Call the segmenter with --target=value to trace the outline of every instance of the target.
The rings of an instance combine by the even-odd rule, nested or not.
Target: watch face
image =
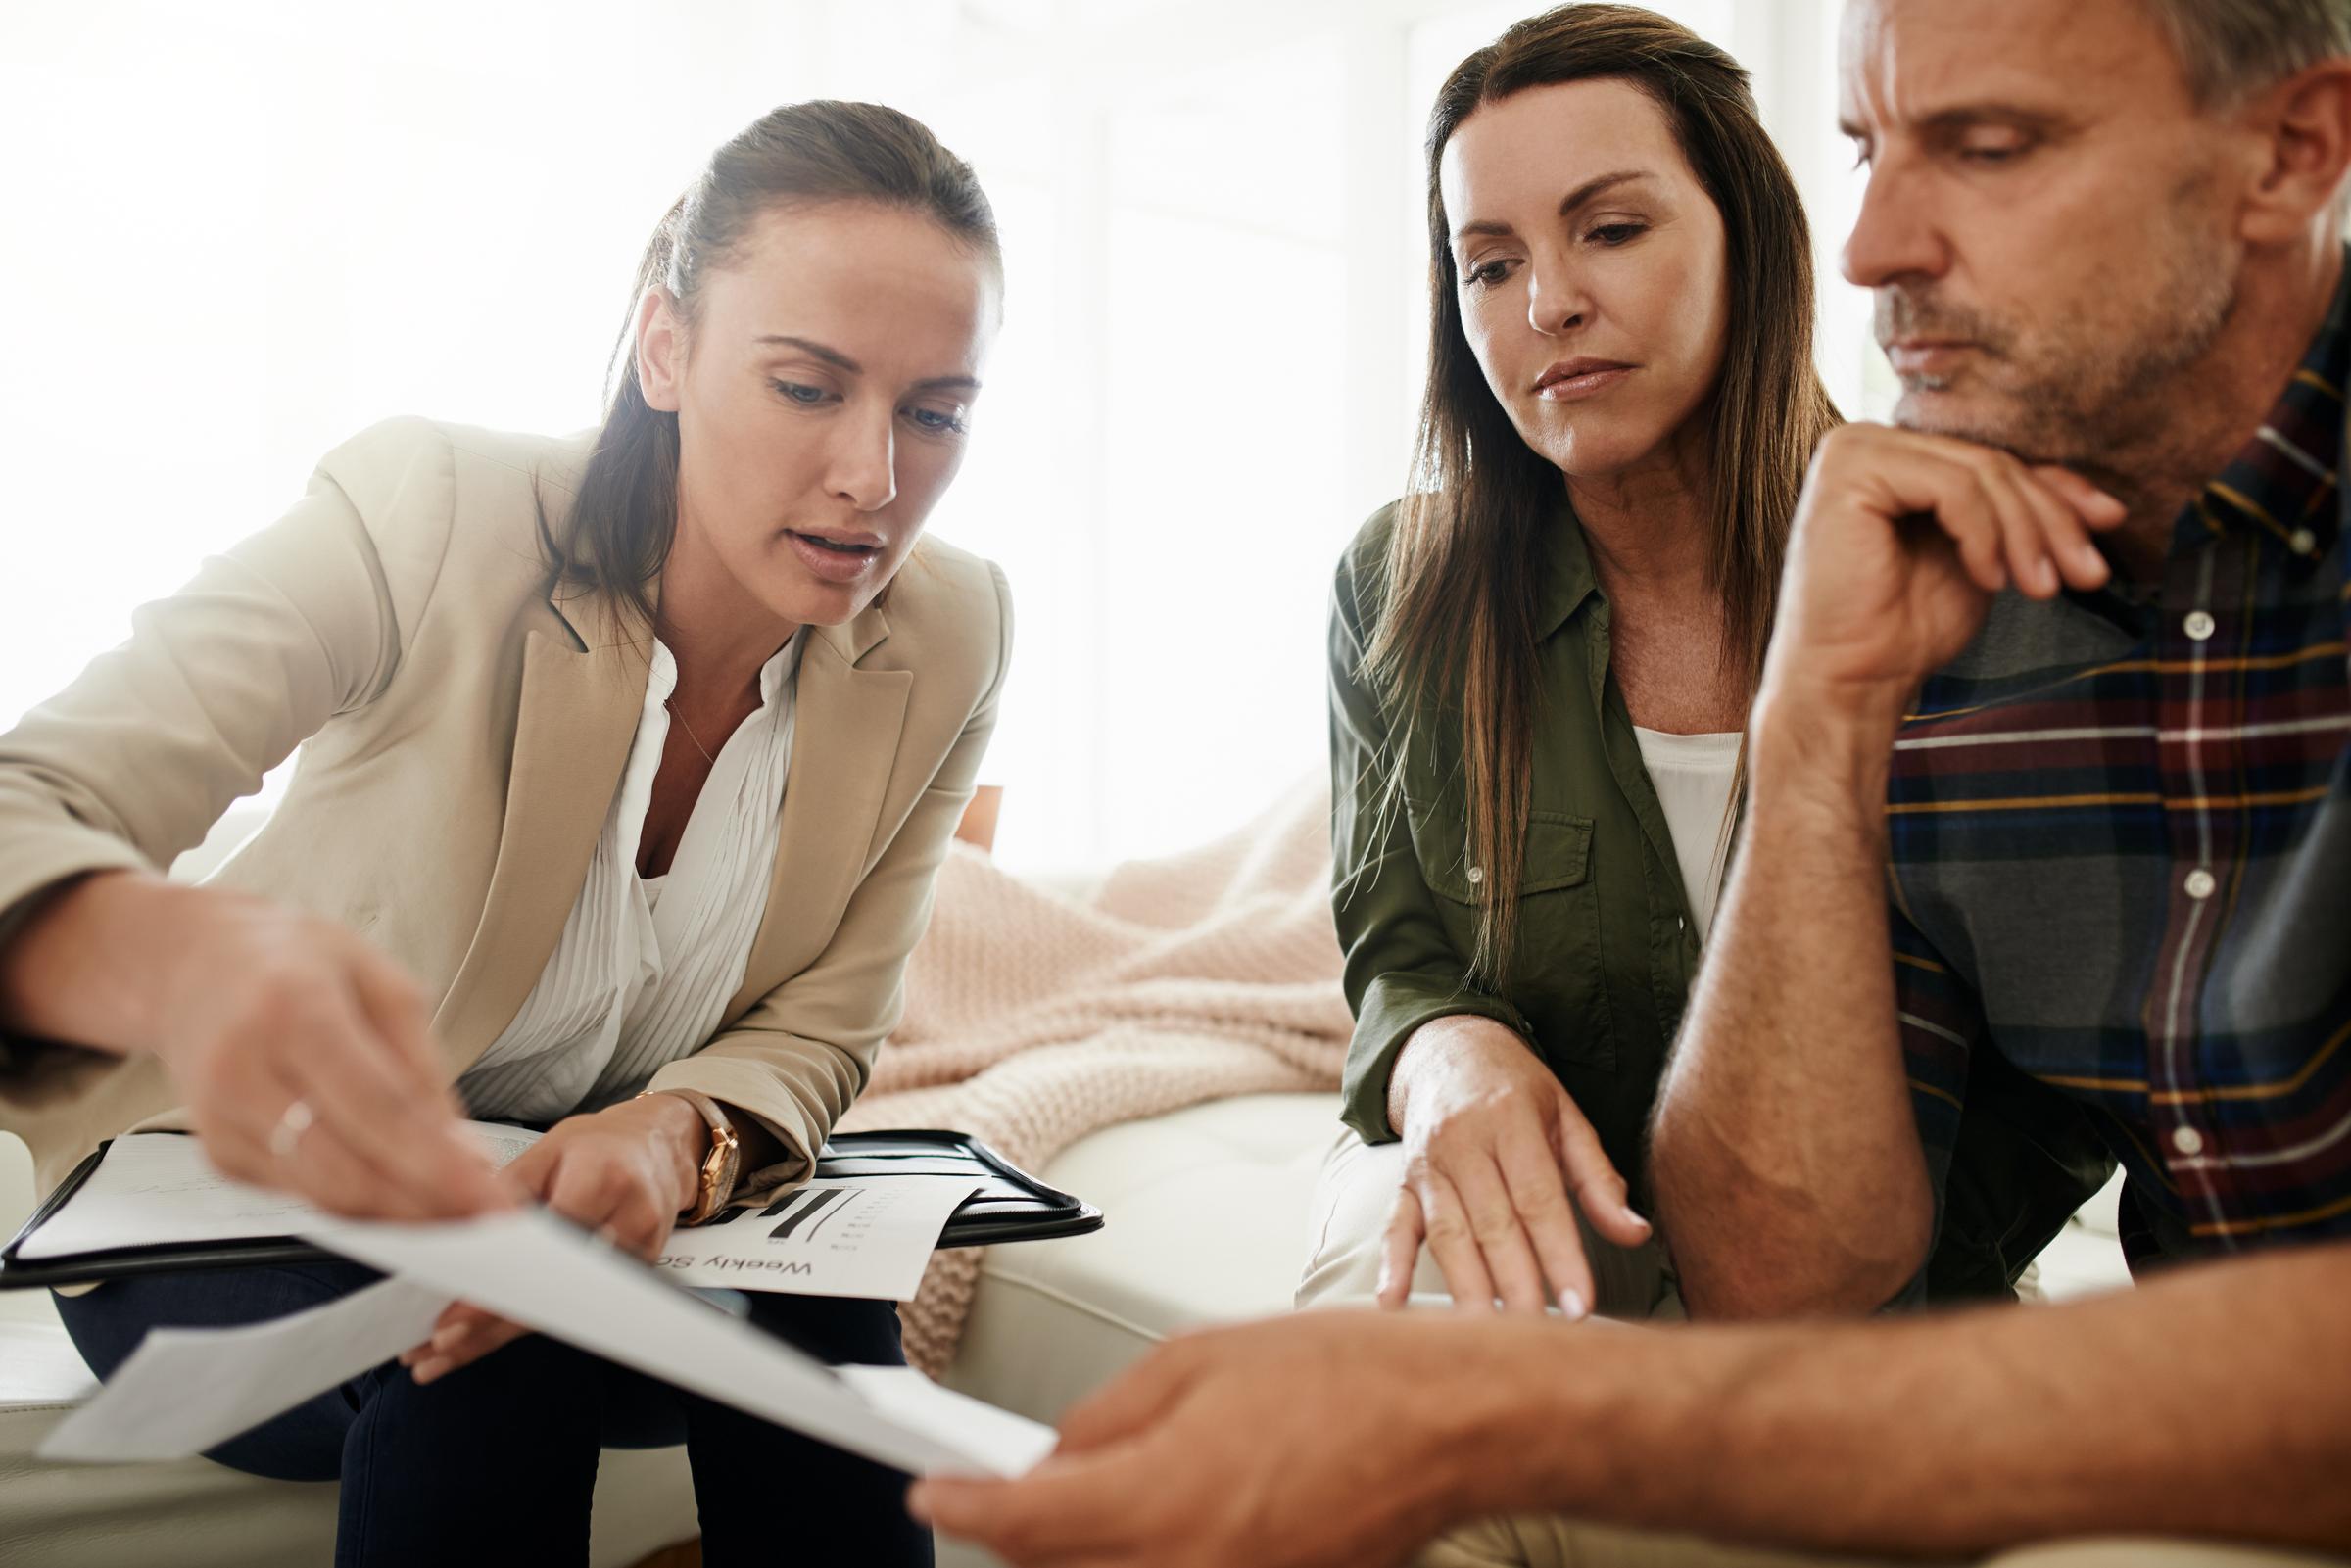
[[[700,1190],[696,1211],[696,1217],[707,1217],[732,1187],[741,1144],[732,1128],[723,1124],[712,1127],[712,1143],[701,1168]]]

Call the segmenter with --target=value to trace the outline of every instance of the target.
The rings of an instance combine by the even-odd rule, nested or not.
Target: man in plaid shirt
[[[1981,1259],[1983,1275],[2014,1274],[2085,1190],[2054,1177],[2123,1164],[2123,1244],[2134,1270],[2351,1237],[2351,595],[2342,488],[2351,313],[2339,188],[2305,212],[2246,212],[2233,245],[2155,232],[2173,252],[2155,285],[2056,322],[1985,297],[1968,264],[1974,218],[2009,228],[2065,174],[2065,138],[2022,109],[1954,107],[1914,131],[1907,82],[1863,83],[1847,124],[1885,180],[1940,185],[1932,217],[1911,201],[1872,202],[1848,245],[1847,270],[1876,288],[1880,333],[1905,388],[1896,429],[1853,425],[1829,439],[1815,462],[1755,732],[1755,779],[1744,903],[1779,912],[1718,942],[1658,1117],[1655,1164],[1688,1302],[1705,1315],[1771,1315],[1880,1304],[1918,1269],[1942,1204],[2008,1220],[2022,1254]],[[1972,1085],[1989,1069],[2021,1177],[1980,1192],[1945,1190],[1961,1127],[1984,1130]],[[2325,40],[2347,25],[2334,0],[2212,7],[2217,13],[2303,13]],[[2334,169],[2306,143],[2281,156],[2264,199]],[[1760,1179],[1775,1170],[1810,1177],[1795,1202]],[[2160,147],[2140,150],[2141,178],[2165,178]],[[2074,264],[2054,253],[2032,262],[2058,279]]]
[[[1660,1217],[1694,1317],[1811,1319],[1641,1331],[1455,1313],[1318,1313],[1178,1341],[1068,1417],[1057,1458],[1019,1483],[927,1482],[917,1505],[1023,1564],[1741,1565],[1923,1557],[2048,1565],[2279,1563],[2215,1540],[2351,1552],[2351,581],[2341,487],[2351,309],[2342,239],[2351,146],[2351,0],[1851,0],[1844,39],[1842,115],[1871,173],[1845,270],[1876,295],[1880,334],[1904,388],[1896,427],[1849,426],[1821,447],[1796,527],[1774,643],[1749,731],[1751,789],[1740,855],[1666,1081],[1652,1152]],[[1890,1299],[1998,1290],[2116,1161],[2129,1171],[2125,1225],[2136,1289],[2061,1307],[1867,1317]],[[1954,1279],[1919,1279],[1941,1219],[1963,1206],[2009,1237]],[[1959,1140],[2013,1156],[1985,1180],[1944,1184]],[[2081,1550],[2028,1544],[2080,1536],[2176,1538]],[[1449,1526],[1501,1519],[1416,1551]]]

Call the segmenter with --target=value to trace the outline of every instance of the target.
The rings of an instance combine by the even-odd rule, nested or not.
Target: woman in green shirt
[[[1573,4],[1521,23],[1460,64],[1439,94],[1427,141],[1433,316],[1430,363],[1411,493],[1370,519],[1339,566],[1331,622],[1334,904],[1357,1026],[1346,1073],[1346,1128],[1325,1165],[1302,1303],[1446,1290],[1462,1301],[1644,1317],[1673,1306],[1669,1274],[1627,1183],[1721,877],[1739,795],[1740,739],[1768,637],[1785,540],[1814,445],[1839,419],[1812,366],[1813,272],[1802,206],[1735,61],[1675,24],[1632,7]]]

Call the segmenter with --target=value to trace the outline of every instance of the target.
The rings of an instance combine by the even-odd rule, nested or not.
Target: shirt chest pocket
[[[1517,927],[1506,995],[1537,1027],[1539,1047],[1547,1060],[1605,1070],[1614,1067],[1615,1054],[1604,967],[1598,889],[1591,875],[1595,822],[1588,817],[1539,810],[1530,813],[1518,894]],[[1406,807],[1415,852],[1448,936],[1463,963],[1476,946],[1478,913],[1486,901],[1491,872],[1471,855],[1465,819],[1459,809],[1407,798]]]

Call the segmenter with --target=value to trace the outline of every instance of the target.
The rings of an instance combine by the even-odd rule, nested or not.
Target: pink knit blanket
[[[943,1126],[972,1133],[1032,1172],[1077,1139],[1104,1127],[1223,1096],[1334,1089],[1353,1023],[1339,985],[1340,958],[1328,904],[1327,789],[1303,784],[1243,830],[1173,858],[1123,864],[1082,903],[1023,881],[959,842],[940,871],[932,925],[908,965],[906,1012],[865,1093],[840,1123],[842,1131]],[[909,1360],[936,1376],[951,1361],[978,1278],[978,1251],[938,1252],[903,1320]]]

